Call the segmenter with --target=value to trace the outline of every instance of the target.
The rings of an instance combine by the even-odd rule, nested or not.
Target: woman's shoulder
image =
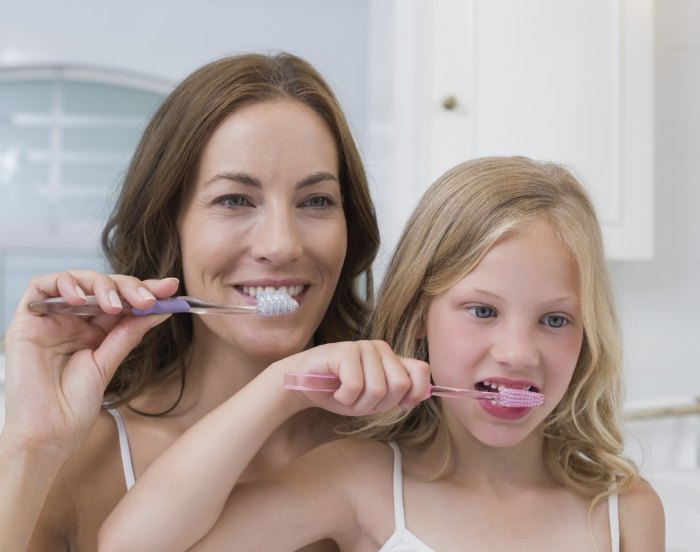
[[[62,496],[64,504],[69,497],[64,494],[69,493],[70,498],[77,503],[76,508],[77,512],[85,512],[86,508],[100,511],[102,503],[116,503],[126,491],[126,485],[120,452],[117,427],[114,420],[109,413],[104,411],[100,414],[82,446],[67,462],[60,472],[54,485]]]
[[[665,526],[663,505],[659,496],[650,483],[641,478],[637,478],[634,483],[619,496],[619,513],[621,538],[623,545],[623,550],[655,551],[664,549],[665,534],[664,530]]]
[[[390,476],[392,467],[393,452],[387,443],[383,442],[348,437],[335,440],[319,446],[300,457],[283,471],[287,473],[313,475],[313,479],[320,484],[337,488],[341,486],[346,490],[351,490],[358,485],[374,484]]]
[[[381,441],[351,437],[340,438],[324,444],[311,451],[309,454],[316,454],[322,457],[332,458],[339,462],[355,464],[360,460],[364,462],[384,462],[388,458],[392,458],[394,453],[388,443]]]
[[[103,520],[127,490],[122,474],[116,426],[109,413],[103,412],[98,418],[85,441],[78,451],[70,457],[58,474],[51,487],[38,521],[32,542],[33,550],[45,549],[44,544],[58,539],[80,549],[85,547],[90,548],[94,546],[94,539]]]
[[[111,415],[107,411],[102,411],[97,418],[86,439],[77,452],[69,459],[61,473],[63,479],[72,480],[75,485],[92,476],[98,476],[105,471],[111,471],[120,466],[119,443],[117,425]]]

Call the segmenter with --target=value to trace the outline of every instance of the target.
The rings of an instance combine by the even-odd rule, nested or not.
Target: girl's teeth
[[[498,385],[500,384],[493,383],[487,380],[486,380],[481,383],[486,387],[490,387],[490,388],[495,391],[499,391],[499,392],[506,388],[506,386],[502,384]],[[525,391],[529,391],[533,388],[532,387],[531,385],[527,385],[523,387],[524,392]]]

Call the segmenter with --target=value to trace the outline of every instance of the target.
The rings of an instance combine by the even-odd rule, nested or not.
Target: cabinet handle
[[[443,108],[447,110],[451,110],[455,109],[458,105],[458,101],[456,96],[452,95],[448,95],[443,99],[442,104]]]

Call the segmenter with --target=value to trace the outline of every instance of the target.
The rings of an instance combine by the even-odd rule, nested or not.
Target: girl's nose
[[[251,252],[255,259],[262,262],[266,262],[276,265],[283,265],[292,262],[301,256],[303,252],[303,245],[302,236],[294,214],[287,209],[275,208],[270,208],[263,213],[252,236]]]
[[[502,327],[493,344],[491,350],[492,357],[499,363],[507,366],[514,370],[521,370],[536,366],[539,361],[539,354],[536,339],[528,329],[523,325],[513,323]]]

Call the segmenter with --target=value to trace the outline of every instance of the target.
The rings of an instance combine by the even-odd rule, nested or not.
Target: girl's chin
[[[495,448],[507,448],[516,446],[524,442],[527,438],[533,434],[532,427],[485,427],[475,428],[475,430],[470,432],[473,438],[484,446]]]

